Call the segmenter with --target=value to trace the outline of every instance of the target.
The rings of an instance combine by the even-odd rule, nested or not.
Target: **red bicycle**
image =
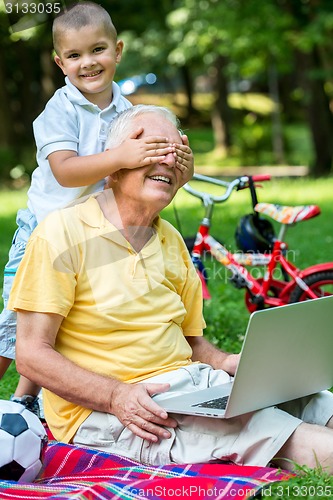
[[[320,297],[333,294],[333,262],[324,263],[311,266],[301,270],[287,259],[287,245],[285,238],[287,229],[296,224],[314,217],[320,214],[320,208],[316,205],[294,206],[284,206],[258,202],[255,183],[270,180],[270,176],[266,175],[248,176],[241,176],[229,182],[201,175],[195,174],[193,179],[210,183],[224,188],[224,193],[219,196],[196,190],[189,182],[183,188],[192,195],[202,200],[205,212],[197,233],[191,253],[192,259],[202,282],[204,299],[209,299],[210,295],[207,285],[207,272],[203,259],[203,254],[208,253],[221,264],[231,272],[230,282],[237,288],[246,290],[245,299],[247,308],[250,312],[267,307],[281,306],[286,304]],[[232,253],[219,241],[210,235],[210,229],[214,204],[226,201],[234,190],[241,190],[246,188],[250,189],[252,199],[253,213],[242,217],[236,231],[236,240],[241,251]],[[280,223],[280,230],[277,237],[270,221],[260,215],[263,214]],[[264,271],[259,278],[255,278],[248,268],[262,266]],[[277,270],[279,270],[279,278],[277,278]]]

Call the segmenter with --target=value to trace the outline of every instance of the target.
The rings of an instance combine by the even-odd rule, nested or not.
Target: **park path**
[[[210,166],[199,167],[195,166],[195,172],[199,174],[215,177],[236,177],[242,175],[246,175],[269,174],[273,177],[303,177],[309,175],[309,168],[306,166],[292,166],[285,165],[281,166],[257,166],[240,167],[236,166],[230,167],[208,167]]]

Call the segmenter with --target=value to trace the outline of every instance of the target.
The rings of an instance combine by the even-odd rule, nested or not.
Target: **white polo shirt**
[[[55,178],[51,170],[47,156],[55,151],[66,150],[76,151],[79,156],[85,156],[99,153],[104,150],[109,123],[118,113],[132,106],[130,102],[122,96],[118,85],[113,82],[113,99],[110,105],[102,110],[96,105],[87,100],[66,76],[66,85],[56,91],[54,95],[47,104],[44,110],[33,123],[34,134],[37,147],[37,160],[38,166],[33,173],[32,177],[31,186],[28,192],[28,208],[36,217],[38,223],[49,213],[67,205],[74,200],[103,189],[104,184],[103,180],[93,185],[74,188],[67,188],[60,185]]]

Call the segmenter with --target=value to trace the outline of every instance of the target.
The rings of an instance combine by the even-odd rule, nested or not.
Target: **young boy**
[[[0,380],[15,357],[16,315],[6,309],[9,294],[16,271],[24,253],[27,240],[35,227],[48,213],[65,206],[76,199],[103,189],[105,177],[117,170],[137,167],[137,159],[139,155],[141,167],[162,159],[172,151],[177,159],[177,166],[183,173],[183,184],[193,175],[193,158],[185,135],[182,144],[170,144],[167,137],[153,136],[140,138],[143,129],[139,128],[116,149],[105,152],[104,148],[109,122],[118,114],[132,104],[121,95],[119,87],[113,80],[116,68],[122,57],[123,42],[117,39],[117,32],[108,13],[99,5],[84,1],[73,5],[58,16],[53,22],[53,42],[56,55],[54,59],[66,77],[65,86],[57,90],[33,125],[34,134],[37,147],[37,167],[32,176],[31,186],[28,192],[28,209],[18,211],[17,220],[18,228],[14,236],[8,262],[5,268],[3,293],[4,309],[0,316]],[[12,399],[23,404],[38,414],[38,394],[40,388],[22,376]]]

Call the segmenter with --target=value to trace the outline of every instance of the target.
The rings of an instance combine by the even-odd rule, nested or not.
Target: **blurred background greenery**
[[[222,176],[226,167],[273,165],[305,166],[315,177],[331,174],[333,150],[333,122],[331,108],[333,89],[333,15],[331,0],[160,0],[143,0],[138,4],[137,0],[104,0],[99,2],[109,11],[125,45],[125,51],[116,75],[124,93],[134,102],[156,102],[171,105],[181,118],[184,129],[190,137],[198,168],[217,167]],[[15,181],[16,185],[27,180],[36,165],[31,123],[57,88],[63,84],[63,75],[52,59],[51,23],[53,15],[46,15],[44,5],[53,5],[53,11],[70,4],[67,0],[38,2],[40,13],[32,14],[32,0],[5,0],[0,5],[0,174],[3,183]],[[28,13],[23,14],[23,5],[27,5]]]

